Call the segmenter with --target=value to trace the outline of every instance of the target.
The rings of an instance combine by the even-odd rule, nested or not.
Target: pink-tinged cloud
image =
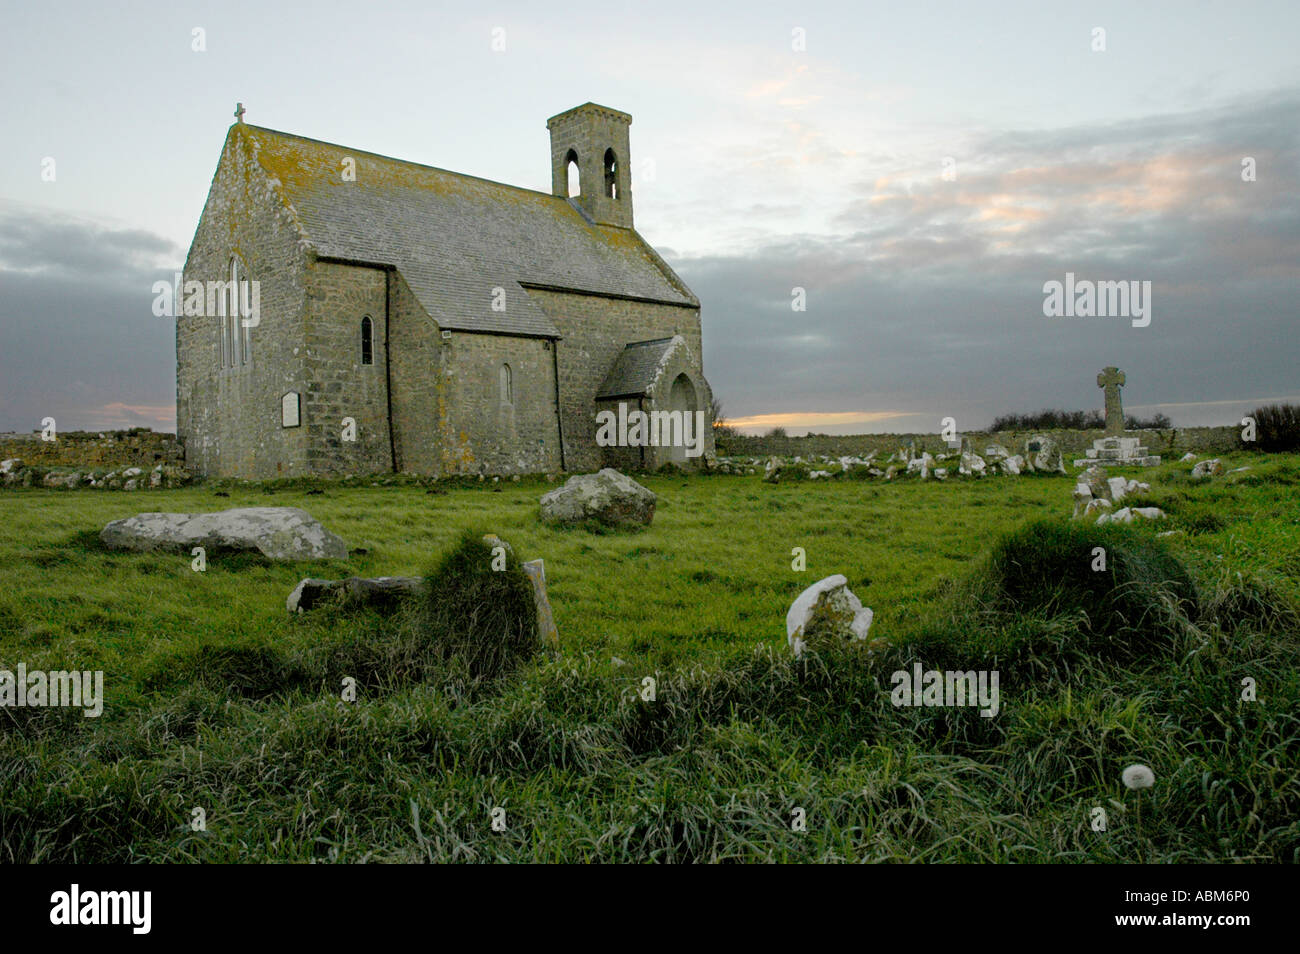
[[[65,413],[82,429],[93,430],[122,429],[145,426],[158,430],[174,431],[176,412],[175,404],[161,405],[131,405],[121,402],[113,402],[92,408],[79,408]]]
[[[924,412],[906,412],[889,410],[873,412],[860,411],[840,412],[781,412],[726,419],[726,424],[740,431],[755,432],[778,427],[799,430],[816,428],[877,423],[883,421],[918,415]]]

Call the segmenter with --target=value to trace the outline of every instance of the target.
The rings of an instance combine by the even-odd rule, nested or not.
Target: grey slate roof
[[[534,285],[698,307],[698,301],[634,230],[593,224],[567,199],[249,125],[235,124],[230,134],[242,135],[291,210],[307,243],[321,256],[396,267],[426,311],[445,329],[558,338],[556,327],[522,287]],[[494,287],[505,288],[506,311],[494,312],[491,308]],[[355,160],[355,181],[342,180],[343,158]]]
[[[675,338],[668,337],[659,339],[631,343],[625,346],[597,392],[597,399],[641,395],[645,394],[658,375],[662,361],[671,348]]]

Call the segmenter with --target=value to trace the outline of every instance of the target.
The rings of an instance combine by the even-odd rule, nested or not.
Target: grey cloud
[[[175,253],[175,244],[143,230],[105,228],[101,225],[7,208],[0,216],[0,430],[31,430],[45,416],[54,416],[63,430],[141,423],[141,416],[129,408],[166,406],[174,402],[174,323],[151,313],[153,282],[171,281],[172,273],[144,264],[154,258]],[[116,411],[103,412],[104,407],[121,405]]]
[[[852,198],[838,221],[853,231],[840,240],[809,236],[773,243],[753,256],[689,258],[672,263],[704,303],[706,373],[732,416],[782,411],[921,410],[935,418],[957,415],[960,427],[982,426],[998,413],[1051,406],[1092,407],[1100,403],[1093,379],[1098,368],[1115,363],[1129,371],[1125,398],[1132,406],[1242,399],[1297,391],[1296,295],[1300,288],[1299,99],[1293,94],[1199,114],[1094,128],[996,135],[981,143],[981,171],[956,183],[917,182],[885,204]],[[1043,282],[1062,279],[1068,269],[1080,278],[1152,280],[1155,312],[1150,328],[1137,329],[1124,319],[1051,319],[1042,317]],[[1008,238],[1009,248],[997,250],[998,234],[978,218],[1014,171],[1029,166],[1060,172],[1026,185],[1045,213]],[[1131,189],[1138,204],[1151,198],[1140,172],[1147,160],[1186,176],[1171,201],[1121,215],[1088,199],[1098,182]],[[1236,156],[1262,156],[1259,182],[1242,183]],[[790,287],[808,288],[808,312],[790,311]],[[1200,423],[1192,409],[1173,409],[1174,423]],[[977,198],[966,207],[951,201],[952,185]],[[1231,423],[1236,411],[1206,409],[1214,420]],[[1111,160],[1103,152],[1124,143],[1124,156]]]

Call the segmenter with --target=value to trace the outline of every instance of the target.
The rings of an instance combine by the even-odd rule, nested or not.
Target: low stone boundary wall
[[[879,455],[888,455],[913,442],[918,453],[925,451],[935,454],[948,452],[949,448],[938,434],[809,435],[798,437],[742,436],[717,438],[718,456],[756,457],[777,456],[860,456],[874,451]],[[1177,457],[1190,451],[1198,454],[1219,453],[1240,449],[1240,428],[1233,426],[1131,431],[1125,433],[1139,437],[1151,454]],[[1049,430],[965,432],[960,435],[969,439],[972,451],[981,455],[987,444],[999,444],[1017,453],[1031,436],[1044,434],[1059,442],[1065,457],[1080,456],[1105,434],[1103,430]]]
[[[0,460],[21,459],[26,465],[43,469],[68,468],[108,470],[135,467],[150,470],[160,465],[179,467],[183,464],[183,449],[174,434],[158,432],[145,428],[128,430],[93,432],[75,431],[57,432],[55,441],[44,441],[39,433],[0,433]]]

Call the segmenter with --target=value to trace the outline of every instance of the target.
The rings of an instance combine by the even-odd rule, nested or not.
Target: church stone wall
[[[399,273],[389,272],[389,346],[391,364],[392,424],[397,471],[438,476],[443,472],[443,446],[450,433],[446,420],[447,409],[443,351],[439,327],[427,314]]]
[[[446,473],[477,474],[536,473],[560,470],[560,437],[557,419],[553,343],[542,339],[456,332],[446,344],[446,387],[452,436],[447,446],[453,451],[443,465]],[[504,364],[510,366],[510,399],[503,393],[501,371]]]
[[[304,473],[309,469],[305,428],[281,429],[280,398],[285,391],[304,388],[300,354],[303,348],[304,276],[306,260],[292,216],[269,184],[263,170],[247,155],[237,126],[229,135],[184,270],[185,280],[227,281],[231,255],[238,254],[245,276],[260,283],[260,323],[251,329],[251,363],[222,368],[220,319],[214,316],[177,317],[177,432],[186,449],[186,467],[202,475],[268,478]]]
[[[558,345],[562,418],[566,470],[585,473],[604,467],[603,449],[596,444],[596,393],[625,345],[631,342],[683,335],[697,361],[701,360],[701,332],[699,308],[694,308],[530,288],[526,292],[543,309],[563,336]]]
[[[387,272],[382,269],[316,261],[308,269],[303,362],[306,386],[301,398],[302,422],[308,437],[307,464],[313,474],[360,474],[392,470],[392,452],[388,430],[388,400],[386,378],[385,308]],[[362,365],[362,318],[372,318],[372,365]],[[351,418],[355,425],[355,440],[345,440],[344,418]]]

